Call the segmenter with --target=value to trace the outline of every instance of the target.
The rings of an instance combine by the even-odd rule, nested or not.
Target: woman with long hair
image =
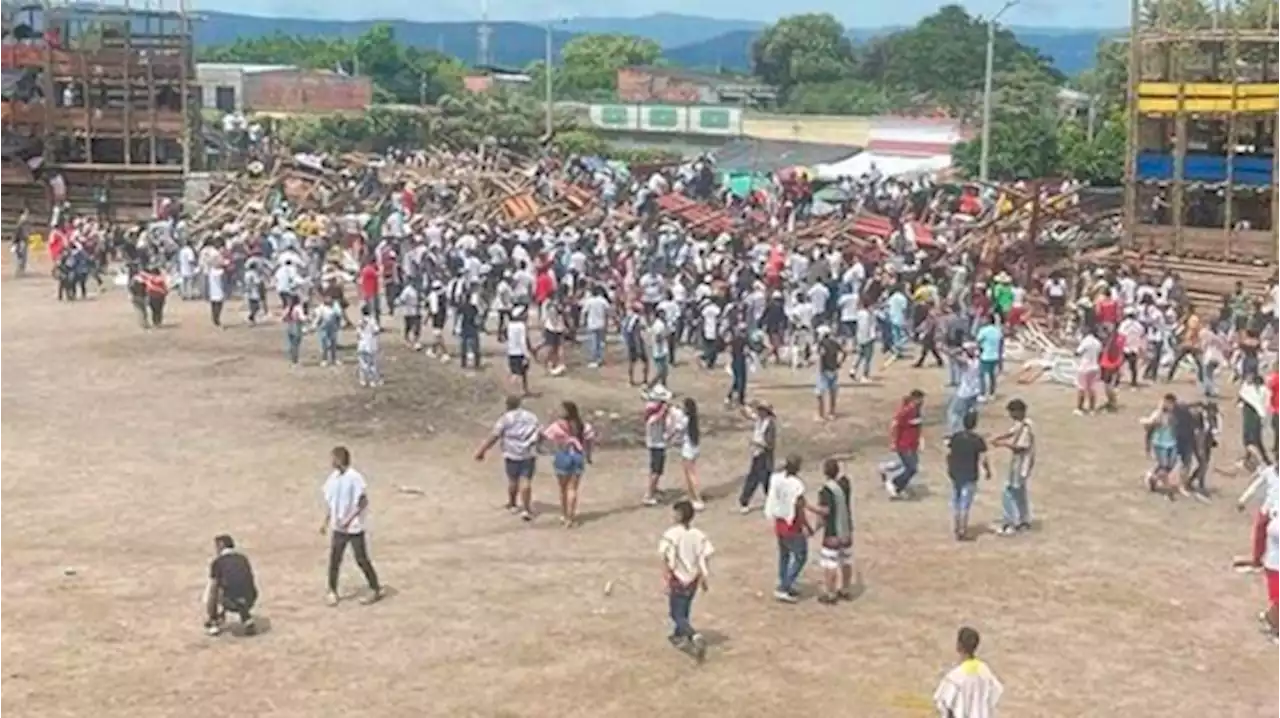
[[[681,455],[683,470],[689,499],[695,511],[702,511],[705,507],[701,494],[697,470],[697,461],[700,451],[701,430],[697,402],[691,397],[687,397],[683,400],[681,415],[678,426],[679,434],[682,438]]]
[[[553,467],[558,480],[562,512],[561,523],[567,528],[578,526],[577,513],[580,481],[586,465],[591,462],[591,448],[595,437],[593,428],[582,419],[578,406],[572,401],[563,401],[560,418],[550,424],[543,432],[543,438],[554,446]]]

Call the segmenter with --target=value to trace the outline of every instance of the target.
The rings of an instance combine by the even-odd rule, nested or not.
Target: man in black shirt
[[[479,334],[480,314],[475,295],[468,295],[458,307],[457,312],[460,341],[460,359],[462,368],[466,368],[468,364],[468,354],[474,356],[474,369],[480,369],[480,351]]]
[[[216,556],[210,565],[209,580],[205,594],[208,617],[205,627],[209,636],[217,636],[221,631],[225,613],[231,610],[239,615],[246,636],[256,633],[255,622],[250,612],[256,602],[257,592],[252,569],[248,558],[235,550],[234,540],[228,535],[223,534],[215,537]]]
[[[830,325],[823,325],[818,327],[817,333],[818,337],[819,370],[815,390],[817,401],[818,421],[835,418],[839,375],[839,370],[845,358],[845,354],[838,340],[832,337]]]
[[[983,437],[974,432],[977,422],[977,413],[966,413],[963,419],[963,430],[952,435],[948,441],[948,472],[953,485],[953,533],[957,541],[969,540],[968,525],[969,514],[976,492],[980,465],[985,479],[990,480],[991,471],[987,456],[987,445]]]

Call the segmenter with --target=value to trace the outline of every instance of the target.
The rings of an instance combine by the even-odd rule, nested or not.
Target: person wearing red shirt
[[[1098,298],[1095,303],[1095,316],[1097,324],[1114,326],[1118,325],[1120,318],[1120,303],[1109,294],[1103,293]]]
[[[548,300],[553,294],[556,288],[556,282],[549,266],[544,263],[539,268],[535,277],[534,292],[535,303],[540,306]]]
[[[901,499],[908,492],[909,482],[918,472],[918,454],[921,444],[922,422],[922,407],[925,393],[917,389],[904,398],[894,416],[890,426],[891,446],[896,455],[896,461],[891,461],[881,465],[879,471],[886,490],[891,499]]]
[[[1257,512],[1254,523],[1254,548],[1252,556],[1252,564],[1263,569],[1264,580],[1268,599],[1267,608],[1259,617],[1273,641],[1280,640],[1280,560],[1280,518],[1280,514],[1272,501],[1268,505],[1263,507]]]
[[[375,262],[369,261],[361,268],[358,279],[360,295],[363,305],[372,307],[371,311],[376,321],[380,322],[380,310],[378,298],[379,284],[379,275]]]
[[[1100,378],[1103,384],[1107,402],[1104,408],[1109,411],[1116,409],[1116,389],[1120,380],[1121,370],[1125,362],[1124,347],[1124,337],[1114,330],[1114,324],[1111,328],[1103,328],[1103,349],[1099,357]]]
[[[1270,421],[1273,431],[1273,453],[1280,456],[1280,371],[1274,370],[1268,374],[1265,382],[1268,393],[1268,408],[1270,415]]]
[[[775,589],[775,600],[786,603],[797,603],[798,595],[795,585],[807,561],[807,542],[811,529],[806,519],[805,486],[799,475],[802,464],[802,458],[794,454],[787,457],[782,472],[773,476],[770,480],[765,506],[765,515],[773,520],[779,558],[778,583]]]
[[[61,258],[62,253],[64,252],[69,241],[68,234],[62,227],[56,227],[50,234],[48,245],[49,256],[52,263],[56,266]]]

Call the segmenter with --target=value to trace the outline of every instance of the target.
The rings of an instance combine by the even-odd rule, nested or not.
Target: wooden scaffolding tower
[[[7,102],[4,130],[40,139],[45,163],[40,173],[45,180],[60,175],[68,200],[78,212],[90,211],[104,193],[116,219],[138,219],[149,216],[159,197],[181,197],[185,177],[199,153],[192,148],[199,124],[199,95],[195,80],[194,50],[187,0],[151,1],[146,8],[69,3],[44,1],[17,8],[9,24],[27,26],[30,37],[24,40],[5,38],[5,67],[38,77],[39,97]],[[21,199],[40,215],[39,192],[28,190]]]
[[[1125,220],[1128,250],[1219,261],[1275,264],[1277,258],[1276,119],[1278,109],[1276,4],[1239,0],[1202,0],[1205,4],[1159,0],[1131,0]]]

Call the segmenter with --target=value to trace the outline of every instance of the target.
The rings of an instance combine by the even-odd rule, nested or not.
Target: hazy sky
[[[927,0],[897,0],[893,2],[846,0],[805,0],[793,4],[763,0],[550,0],[544,3],[531,0],[487,0],[491,20],[537,20],[549,17],[600,16],[639,16],[663,11],[723,18],[770,21],[782,14],[805,12],[831,12],[849,27],[872,27],[911,24],[947,3]],[[401,0],[362,0],[355,2],[340,0],[193,0],[197,11],[223,11],[265,16],[284,16],[350,20],[386,18],[425,21],[472,21],[480,16],[482,0],[428,0],[418,3]],[[1128,25],[1128,0],[1024,0],[1001,18],[1007,24],[1041,27],[1120,27]],[[1002,0],[958,0],[975,15],[994,12],[1004,4]]]

